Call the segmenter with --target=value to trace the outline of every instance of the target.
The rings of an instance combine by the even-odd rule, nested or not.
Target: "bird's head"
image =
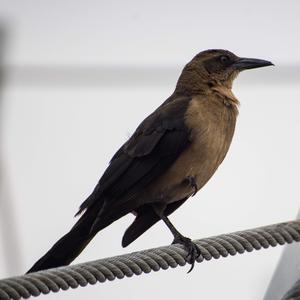
[[[221,85],[230,88],[232,87],[232,82],[240,72],[244,70],[258,68],[273,65],[270,61],[260,59],[239,57],[227,50],[217,49],[202,51],[194,57],[185,67],[180,78],[178,83],[186,84],[192,88],[198,88],[205,86]]]

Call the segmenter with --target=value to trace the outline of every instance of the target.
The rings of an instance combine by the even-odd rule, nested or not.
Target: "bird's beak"
[[[233,65],[233,67],[237,70],[242,71],[242,70],[258,68],[263,67],[274,65],[272,62],[266,60],[251,58],[238,58],[236,62]]]

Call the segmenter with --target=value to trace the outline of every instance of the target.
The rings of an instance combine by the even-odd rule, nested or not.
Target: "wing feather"
[[[160,175],[164,173],[177,158],[180,154],[189,144],[189,131],[184,122],[184,115],[191,99],[187,97],[176,99],[161,106],[142,122],[133,135],[117,152],[112,159],[108,167],[99,181],[93,192],[80,207],[79,213],[93,206],[95,202],[103,201],[102,209],[99,212],[95,222],[97,222],[105,215],[115,214],[112,209],[117,213],[118,207],[122,207],[123,215],[129,212],[134,208],[136,200],[141,191],[150,183]]]

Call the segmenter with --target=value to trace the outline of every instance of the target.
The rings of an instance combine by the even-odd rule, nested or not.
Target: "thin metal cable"
[[[117,278],[120,279],[154,271],[158,271],[185,265],[187,253],[181,245],[173,245],[136,252],[119,256],[102,259],[85,263],[52,269],[10,278],[0,280],[0,300],[28,298],[31,296],[37,296],[71,288],[75,288],[99,282],[111,281]],[[300,241],[300,220],[297,220],[253,229],[197,240],[194,241],[201,251],[201,255],[197,258],[197,262],[225,257],[239,253],[249,252],[263,248],[273,247],[296,241]]]

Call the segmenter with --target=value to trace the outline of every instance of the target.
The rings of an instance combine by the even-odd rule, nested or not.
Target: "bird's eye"
[[[226,55],[222,55],[220,58],[220,60],[222,63],[226,63],[229,62],[230,58]]]

